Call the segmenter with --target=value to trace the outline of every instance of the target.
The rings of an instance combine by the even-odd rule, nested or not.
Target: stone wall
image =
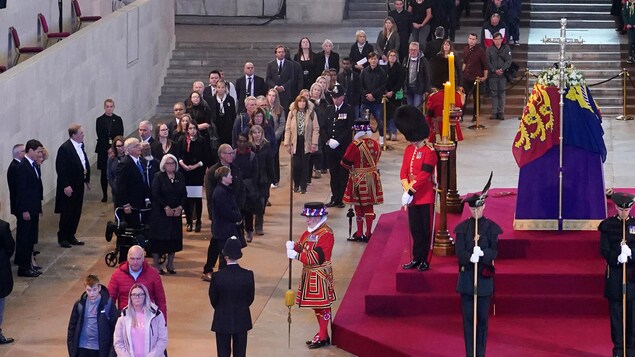
[[[134,131],[139,121],[150,118],[154,112],[175,42],[174,27],[174,0],[137,0],[132,4],[104,17],[100,21],[85,27],[76,33],[0,75],[0,116],[2,123],[0,134],[0,198],[1,203],[0,218],[13,221],[13,217],[9,215],[9,198],[6,180],[6,171],[11,159],[11,148],[16,143],[23,143],[32,138],[40,140],[51,154],[49,160],[43,164],[42,173],[46,201],[54,197],[55,183],[55,157],[58,146],[68,138],[67,127],[74,122],[80,123],[86,131],[85,143],[90,162],[95,163],[94,145],[96,141],[95,128],[95,118],[103,114],[103,100],[112,97],[116,103],[115,112],[123,118],[126,132]]]
[[[272,16],[277,14],[281,0],[232,0],[228,1],[208,0],[176,0],[176,15],[214,16]],[[288,23],[301,24],[334,24],[341,23],[343,16],[345,0],[287,0],[287,15],[286,19]]]

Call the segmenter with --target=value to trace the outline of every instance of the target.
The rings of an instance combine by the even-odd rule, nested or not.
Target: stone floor
[[[98,194],[94,188],[85,199],[84,212],[77,237],[87,242],[85,246],[64,249],[57,246],[55,237],[58,217],[54,215],[51,201],[45,205],[41,225],[39,264],[43,266],[43,275],[37,278],[16,278],[14,292],[7,298],[3,331],[17,340],[14,344],[0,346],[0,356],[65,356],[66,327],[73,303],[82,293],[82,278],[88,273],[97,273],[106,285],[113,270],[104,264],[104,254],[114,247],[103,239],[105,225],[112,215],[112,203],[99,203]],[[308,352],[303,342],[315,333],[317,324],[311,311],[293,308],[290,345],[287,336],[287,312],[283,297],[287,289],[288,263],[283,246],[289,236],[288,229],[291,218],[294,238],[304,229],[304,221],[299,214],[303,202],[329,199],[328,176],[314,180],[306,195],[293,194],[293,216],[289,217],[288,155],[281,154],[283,180],[279,189],[272,190],[271,205],[267,210],[264,236],[256,238],[245,250],[241,265],[254,271],[256,278],[256,298],[251,310],[255,328],[249,333],[248,356],[350,356],[335,346]],[[207,295],[208,285],[199,279],[209,240],[209,222],[205,211],[203,232],[186,234],[184,241],[184,251],[177,254],[176,264],[177,276],[164,276],[163,281],[168,296],[169,332],[169,351],[172,356],[215,356],[214,336],[210,331],[212,311]],[[465,140],[458,145],[458,187],[462,195],[481,189],[490,171],[494,171],[493,187],[516,187],[518,171],[510,150],[518,125],[517,119],[502,121],[485,120],[486,130],[475,131],[464,129]],[[354,29],[315,27],[206,27],[178,26],[177,39],[198,38],[202,41],[222,40],[229,41],[269,41],[273,38],[298,39],[303,33],[316,38],[349,39],[354,38]],[[635,122],[622,122],[604,118],[605,139],[609,153],[604,169],[607,187],[635,187],[635,169],[631,163],[635,149],[632,144]],[[346,242],[348,227],[345,209],[330,209],[329,223],[337,234],[333,257],[336,290],[340,299],[344,297],[349,283],[364,249],[364,244]],[[397,150],[385,152],[380,162],[386,203],[376,209],[379,214],[399,209],[401,190],[398,175],[404,141],[402,136],[397,143],[391,143]],[[296,288],[301,266],[294,261],[292,288]],[[339,304],[333,306],[336,315]],[[369,39],[377,35],[369,33]],[[52,161],[43,165],[55,165]],[[98,182],[97,176],[91,182]]]

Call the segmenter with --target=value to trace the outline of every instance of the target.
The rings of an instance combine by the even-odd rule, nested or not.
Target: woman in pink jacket
[[[122,357],[160,357],[164,355],[167,346],[168,332],[164,316],[155,304],[151,302],[148,291],[143,284],[134,284],[131,288],[129,294],[129,305],[123,309],[115,327],[114,338],[114,346],[117,356]]]

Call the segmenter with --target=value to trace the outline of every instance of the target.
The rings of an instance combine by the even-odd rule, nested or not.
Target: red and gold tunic
[[[334,236],[330,227],[325,222],[321,226],[311,233],[305,231],[302,235],[299,241],[295,243],[294,251],[300,252],[298,258],[303,264],[303,271],[296,298],[296,302],[299,307],[322,308],[329,308],[336,299],[333,283],[333,276],[331,264],[331,256],[334,243]]]
[[[400,177],[404,191],[410,191],[413,197],[412,205],[433,204],[435,199],[435,195],[433,177],[434,170],[438,160],[437,155],[432,145],[426,142],[422,142],[419,148],[412,144],[408,145],[404,151],[402,164],[400,172]]]
[[[378,143],[374,139],[366,137],[356,140],[349,145],[340,163],[345,168],[349,170],[349,176],[343,199],[344,203],[364,206],[382,204],[383,202],[383,192],[379,173],[377,169],[377,164],[381,154],[381,149]]]
[[[444,91],[442,90],[428,96],[426,119],[430,128],[430,135],[428,140],[433,143],[436,141],[436,134],[441,134],[441,129],[436,127],[440,124],[434,123],[432,119],[435,117],[442,117],[443,113]],[[455,99],[456,107],[461,108],[463,107],[463,101],[464,95],[460,92],[455,92]],[[456,141],[462,141],[463,137],[461,127],[457,122],[455,126],[456,134]]]

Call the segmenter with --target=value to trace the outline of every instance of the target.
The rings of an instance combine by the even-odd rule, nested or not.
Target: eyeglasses
[[[134,298],[141,298],[145,297],[145,293],[131,293],[130,296]]]

